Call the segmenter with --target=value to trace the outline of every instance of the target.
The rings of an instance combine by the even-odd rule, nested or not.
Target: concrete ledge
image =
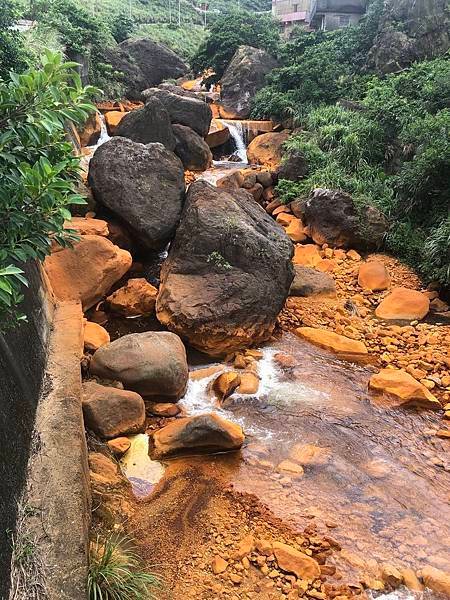
[[[44,387],[37,413],[35,431],[35,452],[30,459],[26,504],[33,509],[27,524],[27,530],[32,532],[45,569],[44,577],[48,600],[87,600],[87,582],[90,514],[90,491],[86,444],[81,405],[81,381],[80,360],[83,345],[82,332],[83,317],[80,304],[75,302],[58,303],[54,315]]]

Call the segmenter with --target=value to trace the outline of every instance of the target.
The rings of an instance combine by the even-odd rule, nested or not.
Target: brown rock
[[[293,262],[296,264],[306,266],[313,267],[320,263],[322,259],[319,250],[318,246],[311,244],[302,245],[298,243],[295,247]]]
[[[295,330],[298,335],[308,341],[328,350],[332,351],[339,355],[353,357],[364,356],[368,354],[368,350],[363,342],[346,337],[324,329],[318,329],[310,327],[300,327]]]
[[[450,574],[433,567],[428,566],[421,570],[421,576],[424,582],[425,586],[435,592],[450,596]]]
[[[241,560],[252,553],[255,547],[255,541],[253,535],[249,534],[243,538],[240,542],[237,550],[234,555],[235,560]]]
[[[293,476],[298,477],[303,476],[304,472],[303,467],[299,464],[290,460],[283,460],[277,467],[278,472],[279,471],[288,473]]]
[[[286,544],[276,541],[273,544],[273,551],[279,567],[284,571],[295,574],[298,578],[312,581],[320,577],[320,567],[316,560],[300,552],[294,548]]]
[[[218,555],[216,555],[213,560],[211,566],[212,570],[215,575],[221,574],[221,573],[225,572],[228,566],[228,562]]]
[[[114,283],[120,279],[130,268],[132,261],[131,256],[128,252],[117,247],[104,237],[91,235],[84,235],[73,247],[59,250],[53,253],[45,259],[44,268],[49,278],[56,297],[60,300],[67,300],[80,299],[84,310],[89,308],[102,299]]]
[[[241,447],[245,438],[241,427],[214,414],[204,414],[196,416],[183,418],[176,420],[151,435],[152,447],[149,452],[153,458],[159,459],[194,451],[210,453],[235,450]]]
[[[391,293],[379,304],[375,311],[376,316],[381,319],[392,320],[419,320],[425,317],[429,311],[430,301],[426,295],[420,292],[406,288],[400,287],[393,289]]]
[[[440,403],[434,395],[424,386],[405,371],[397,369],[383,369],[378,373],[371,376],[368,388],[389,394],[391,406],[399,406],[412,404],[434,409],[439,410],[441,407]]]
[[[194,381],[200,380],[209,377],[214,374],[223,371],[224,367],[223,365],[211,365],[213,366],[197,369],[189,372],[189,378]]]
[[[129,279],[126,285],[116,291],[106,299],[112,311],[126,317],[143,315],[147,316],[151,314],[155,311],[156,299],[159,291],[144,278],[137,278],[133,279]]]
[[[173,417],[179,414],[181,411],[180,407],[174,403],[148,403],[147,406],[148,412],[155,416],[164,417]]]
[[[404,584],[407,588],[413,591],[421,592],[424,588],[417,577],[414,571],[410,568],[399,569],[403,578]]]
[[[290,222],[285,229],[286,233],[294,243],[306,241],[307,236],[304,232],[303,222],[299,219],[294,217]]]
[[[400,571],[393,565],[386,563],[381,565],[381,576],[384,583],[392,588],[396,588],[403,584],[403,576]]]
[[[257,394],[259,387],[259,377],[255,373],[249,372],[245,372],[240,375],[240,382],[237,391],[241,394]]]
[[[126,453],[129,448],[130,448],[131,444],[130,440],[126,437],[120,437],[109,440],[107,443],[108,448],[110,449],[114,456],[119,457]]]
[[[385,290],[389,288],[390,284],[390,276],[384,264],[379,261],[374,260],[372,261],[362,263],[359,269],[358,282],[363,289],[375,291]]]
[[[248,146],[247,151],[248,160],[250,163],[262,165],[274,170],[278,168],[281,162],[282,156],[282,147],[289,137],[289,133],[281,133],[269,132],[257,136]]]
[[[103,483],[113,485],[121,484],[122,480],[119,470],[118,465],[110,458],[101,453],[93,452],[88,455],[89,465],[91,472],[100,477]]]
[[[127,113],[118,111],[107,111],[104,115],[106,125],[108,133],[110,136],[114,135],[117,128],[123,118]]]
[[[99,113],[95,112],[89,116],[79,134],[80,142],[83,147],[88,146],[92,146],[98,143],[101,133],[101,122]]]
[[[241,378],[239,374],[231,371],[229,371],[219,375],[214,381],[212,385],[212,389],[217,397],[221,402],[230,396],[239,386],[241,382]]]
[[[95,351],[102,346],[106,344],[110,343],[110,337],[108,332],[100,325],[94,322],[86,321],[84,325],[84,346],[85,350]]]
[[[75,230],[78,235],[97,235],[105,237],[109,235],[108,223],[102,219],[79,217],[74,216],[72,219],[64,223],[64,228]]]
[[[321,466],[325,464],[329,461],[331,455],[329,449],[320,447],[313,444],[300,444],[292,447],[289,456],[291,460],[304,466]]]

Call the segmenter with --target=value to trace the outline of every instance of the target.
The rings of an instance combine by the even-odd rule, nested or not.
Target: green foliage
[[[36,259],[43,260],[50,251],[52,241],[64,246],[74,238],[70,231],[64,231],[64,220],[72,218],[68,209],[71,204],[85,203],[75,192],[75,186],[79,179],[79,159],[74,156],[71,144],[65,140],[65,129],[68,123],[82,124],[95,108],[86,100],[95,90],[91,88],[83,88],[75,69],[76,63],[64,63],[60,54],[46,53],[42,58],[42,68],[38,70],[31,69],[20,75],[11,73],[9,81],[0,84],[0,331],[20,317],[16,306],[21,300],[20,284],[26,284],[17,264]]]
[[[13,0],[0,0],[0,78],[6,78],[10,70],[20,71],[26,68],[27,54],[25,50],[23,36],[19,33],[10,29],[20,14]]]
[[[111,33],[117,43],[119,43],[129,38],[134,30],[136,26],[135,20],[128,13],[121,12],[111,16],[109,26]]]
[[[207,257],[207,262],[215,265],[220,268],[222,268],[226,270],[228,270],[232,269],[232,265],[223,257],[221,253],[217,251],[212,251]]]
[[[183,25],[180,27],[173,25],[161,24],[141,24],[132,35],[133,38],[148,37],[156,42],[164,44],[169,47],[177,54],[187,61],[194,55],[200,45],[205,39],[207,35],[207,31],[202,25],[196,24]]]
[[[152,600],[156,598],[153,591],[161,587],[160,581],[156,575],[142,571],[139,558],[130,548],[131,540],[126,537],[120,537],[115,534],[111,534],[104,541],[99,538],[91,544],[89,573],[88,578],[88,591],[90,600]]]
[[[220,79],[237,49],[241,45],[247,45],[266,50],[273,55],[277,55],[279,44],[278,24],[269,15],[259,14],[236,10],[220,16],[216,19],[211,27],[207,38],[201,45],[192,59],[191,63],[195,73],[200,73],[210,68],[215,72],[215,81]]]

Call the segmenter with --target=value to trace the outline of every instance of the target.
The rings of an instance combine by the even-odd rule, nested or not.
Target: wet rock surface
[[[176,141],[175,152],[182,162],[185,169],[192,171],[204,171],[212,164],[212,155],[208,145],[192,128],[177,124],[172,126]]]
[[[162,143],[169,151],[174,151],[176,143],[174,135],[171,128],[171,123],[169,114],[162,103],[156,98],[151,98],[143,107],[126,113],[114,131],[114,135],[124,137],[136,142],[144,144],[155,143]]]

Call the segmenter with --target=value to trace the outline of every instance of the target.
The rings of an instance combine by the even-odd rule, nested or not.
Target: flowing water
[[[234,153],[239,159],[243,163],[247,163],[247,142],[248,134],[242,121],[221,120],[224,125],[229,129],[231,137],[234,143],[235,147]]]

